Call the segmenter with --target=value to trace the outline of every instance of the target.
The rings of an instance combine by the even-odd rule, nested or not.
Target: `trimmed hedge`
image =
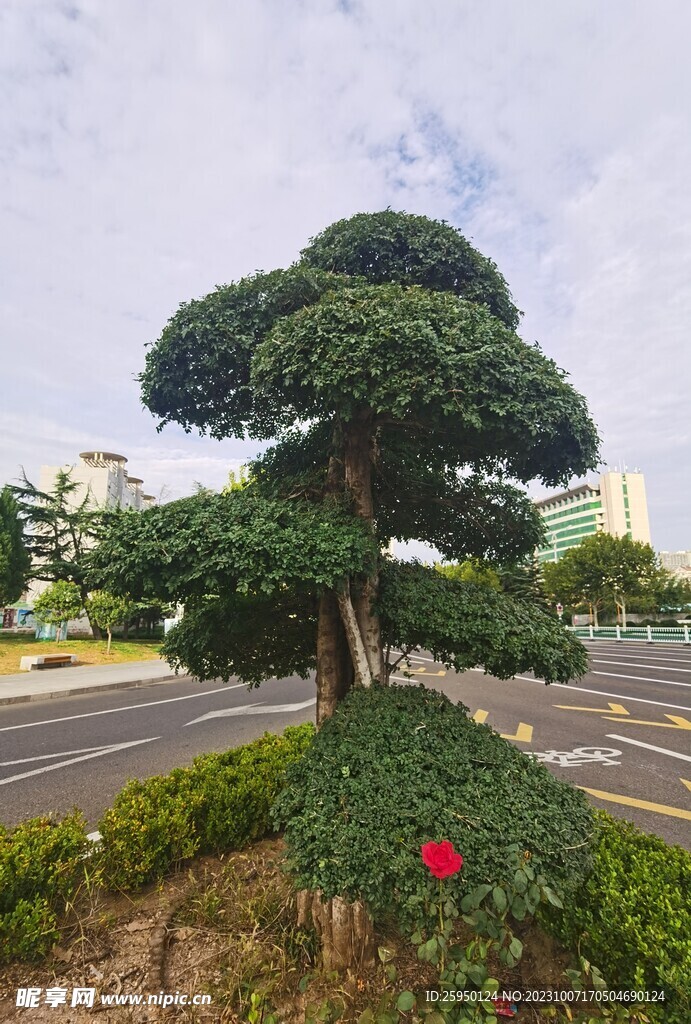
[[[688,1024],[691,1020],[691,854],[678,846],[669,846],[659,837],[642,832],[633,825],[600,811],[598,817],[602,827],[594,858],[594,868],[576,900],[566,903],[563,913],[550,915],[547,925],[571,950],[579,947],[582,954],[599,966],[610,987],[638,990],[664,989],[665,1004],[648,1003],[644,1010],[651,1020],[670,1024]]]
[[[270,826],[269,813],[271,805],[283,784],[286,769],[302,757],[314,734],[314,725],[306,724],[285,729],[283,736],[268,734],[245,746],[224,753],[197,756],[190,767],[174,769],[169,775],[130,781],[117,796],[112,808],[106,811],[98,826],[101,834],[101,860],[106,884],[112,888],[133,889],[162,876],[181,862],[199,853],[218,852],[243,845],[265,834]]]
[[[352,691],[318,733],[303,759],[288,771],[286,786],[273,808],[274,820],[282,826],[299,887],[322,890],[328,898],[337,894],[364,898],[376,916],[393,913],[404,926],[415,925],[427,894],[427,873],[420,860],[420,845],[430,840],[450,839],[465,858],[463,872],[447,881],[448,893],[459,899],[467,889],[504,878],[509,847],[516,843],[540,856],[549,887],[568,895],[582,883],[591,867],[589,843],[596,829],[594,814],[583,793],[552,775],[546,768],[485,726],[474,722],[463,705],[455,705],[444,694],[419,686],[391,686]]]
[[[46,817],[30,819],[13,829],[0,828],[0,964],[18,956],[29,959],[45,955],[58,939],[58,920],[84,879],[84,856],[89,846],[84,819],[78,811],[58,822]]]

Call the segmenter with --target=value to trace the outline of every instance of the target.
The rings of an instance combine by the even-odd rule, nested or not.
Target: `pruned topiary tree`
[[[480,585],[446,578],[431,567],[402,565],[382,554],[391,539],[427,541],[449,559],[483,558],[510,564],[530,554],[543,536],[539,513],[517,483],[557,484],[596,465],[598,438],[584,402],[554,362],[515,333],[520,316],[498,269],[449,224],[388,210],[337,222],[312,241],[289,269],[255,274],[181,306],[148,352],[141,379],[143,402],[160,420],[219,437],[274,439],[274,444],[251,465],[248,485],[220,495],[200,494],[134,515],[119,514],[94,559],[94,580],[104,588],[184,602],[186,616],[166,640],[164,654],[201,678],[236,676],[249,682],[317,669],[317,722],[329,716],[351,685],[387,681],[393,645],[398,653],[426,646],[450,666],[482,665],[503,677],[532,668],[548,681],[574,678],[586,668],[582,647],[539,608]]]

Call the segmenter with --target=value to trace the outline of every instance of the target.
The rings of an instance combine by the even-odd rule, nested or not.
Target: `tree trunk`
[[[320,597],[317,640],[317,706],[316,711],[317,727],[319,728],[325,719],[332,715],[339,701],[343,699],[353,683],[353,667],[336,596],[333,591],[324,591]]]
[[[622,628],[625,629],[627,628],[626,610],[626,606],[625,599],[622,598],[620,604],[622,620]]]
[[[362,901],[349,903],[339,895],[323,903],[321,899],[321,893],[304,890],[297,895],[298,927],[313,927],[322,943],[323,966],[326,971],[350,968],[363,969],[374,965],[374,937],[372,921]]]
[[[344,463],[345,481],[353,497],[356,514],[366,522],[373,535],[375,531],[372,479],[373,473],[373,414],[366,409],[356,418],[343,425]],[[378,570],[375,571],[353,597],[353,607],[364,646],[370,676],[384,684],[386,676],[383,647],[379,617],[373,609],[378,589]]]
[[[370,686],[373,680],[362,636],[350,595],[349,586],[346,582],[343,590],[338,595],[338,604],[353,664],[355,686]]]
[[[107,630],[107,655],[109,655],[111,650],[111,645],[112,637],[111,630],[109,627]]]
[[[593,622],[594,628],[599,628],[598,617],[598,608],[597,603],[594,603],[592,607],[593,609]]]

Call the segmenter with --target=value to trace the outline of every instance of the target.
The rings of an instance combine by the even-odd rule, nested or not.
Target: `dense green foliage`
[[[520,672],[531,671],[547,682],[565,682],[587,671],[587,654],[582,644],[557,621],[534,604],[518,601],[490,587],[453,579],[416,562],[399,562],[387,561],[382,570],[379,606],[385,640],[393,648],[423,647],[433,653],[435,659],[461,672],[481,664],[488,673],[507,679]]]
[[[31,562],[30,556],[24,543],[23,528],[17,503],[9,487],[4,487],[0,492],[0,608],[19,600],[25,588]]]
[[[374,214],[360,214],[334,223],[314,238],[301,254],[303,262],[309,266],[363,279],[372,284],[395,283],[405,285],[418,285],[433,291],[450,292],[466,300],[487,306],[492,314],[511,329],[517,328],[520,313],[512,302],[507,284],[493,262],[476,251],[457,230],[445,222],[433,221],[423,216],[410,216],[388,209]]]
[[[46,588],[34,602],[34,612],[37,619],[43,623],[55,624],[59,628],[61,624],[79,617],[84,607],[79,589],[76,584],[63,580],[57,580]]]
[[[115,888],[132,889],[161,876],[184,860],[198,853],[215,852],[237,847],[263,835],[269,827],[269,808],[282,784],[287,767],[301,758],[313,735],[313,725],[286,728],[282,737],[270,734],[245,746],[220,754],[198,756],[189,768],[177,768],[165,776],[155,776],[143,781],[133,780],[118,794],[112,808],[106,811],[98,825],[102,838],[101,859],[106,884]]]
[[[391,686],[352,691],[322,727],[302,760],[288,771],[287,784],[274,809],[275,820],[285,824],[289,855],[299,886],[321,890],[327,895],[363,896],[376,915],[390,911],[409,924],[419,916],[426,892],[426,872],[420,860],[420,845],[430,840],[450,839],[465,859],[464,871],[447,882],[449,894],[461,897],[468,887],[501,879],[510,846],[515,843],[541,856],[549,885],[567,893],[582,882],[591,864],[587,845],[594,831],[594,816],[581,792],[560,781],[489,728],[473,722],[462,705],[453,705],[445,695],[421,687]]]
[[[600,966],[610,986],[636,990],[662,989],[665,993],[665,1005],[648,1004],[645,1009],[650,1018],[663,1024],[688,1024],[691,1016],[691,854],[680,847],[670,847],[660,838],[640,831],[631,824],[598,811],[600,830],[592,872],[574,900],[568,901],[562,914],[550,916],[550,926],[571,949],[579,946],[581,953]]]
[[[89,844],[85,832],[85,820],[76,812],[57,823],[46,817],[30,819],[13,829],[0,828],[0,963],[16,958],[31,959],[45,955],[58,938],[58,920],[84,878],[84,854]]]
[[[79,493],[82,485],[71,477],[71,471],[58,470],[52,491],[42,492],[25,477],[22,484],[11,488],[16,498],[22,518],[27,528],[26,543],[33,560],[31,578],[50,582],[63,580],[75,583],[80,589],[83,599],[86,599],[85,581],[88,553],[99,534],[101,513],[96,507],[92,494],[87,490],[80,500]]]
[[[317,601],[311,594],[285,589],[275,596],[234,594],[224,598],[193,599],[185,603],[185,613],[181,622],[165,636],[161,655],[174,667],[188,671],[201,680],[220,678],[227,682],[232,676],[249,685],[258,685],[266,678],[282,679],[294,674],[304,678],[316,667]]]
[[[651,546],[634,540],[627,536],[618,537],[603,532],[585,538],[577,545],[567,550],[557,562],[546,562],[543,566],[546,593],[553,599],[570,606],[587,603],[596,608],[620,606],[624,614],[632,599],[646,600],[654,607],[658,606],[666,587],[670,585],[670,574],[661,569],[657,556]]]
[[[113,527],[92,558],[92,577],[105,587],[138,596],[148,592],[173,601],[238,594],[280,594],[285,586],[333,586],[350,571],[366,571],[373,558],[371,540],[343,503],[316,504],[298,500],[285,502],[263,498],[249,488],[229,493],[194,496],[142,511],[110,514]]]

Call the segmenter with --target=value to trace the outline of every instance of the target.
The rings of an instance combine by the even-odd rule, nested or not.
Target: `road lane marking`
[[[658,804],[621,795],[614,794],[582,786],[578,786],[578,788],[598,799],[616,803],[669,816],[681,818],[685,820],[691,820],[691,812],[684,809]]]
[[[478,709],[472,717],[475,722],[479,724],[484,724],[488,716],[489,712],[481,709]]]
[[[667,685],[680,686],[690,688],[691,683],[672,681],[646,677],[632,676],[621,674],[593,670],[589,674],[611,678],[619,678],[631,680],[652,682]]]
[[[0,731],[8,731],[63,722],[106,714],[116,713],[180,701],[202,697],[207,695],[220,693],[246,686],[243,683],[226,686],[209,691],[156,701],[149,702],[117,708],[106,709],[98,711],[36,722],[31,722],[12,726],[0,727]]]
[[[655,669],[660,667],[667,671],[691,673],[691,668],[678,668],[666,665],[663,666],[650,664],[643,664],[627,661],[620,661],[611,659],[599,658],[592,658],[593,663],[617,665],[627,667],[638,667],[646,669],[651,668]]]
[[[94,758],[114,753],[124,749],[151,742],[160,739],[160,736],[147,739],[108,745],[95,752],[85,754],[81,756],[39,768],[0,780],[0,785],[5,785],[71,765]]]
[[[533,731],[533,726],[519,721],[519,724],[515,734],[500,734],[501,737],[507,740],[523,743],[529,743],[532,741]]]
[[[559,705],[553,705],[555,708],[603,714],[609,710],[615,714],[627,716],[630,713],[620,704],[609,702],[609,708],[588,708],[579,706]]]
[[[588,693],[611,697],[615,697],[632,701],[645,703],[660,707],[667,707],[679,710],[691,711],[691,707],[665,703],[648,699],[635,697],[629,694],[625,695],[590,689],[583,687],[578,684],[570,684],[554,683],[549,685],[556,687],[564,688],[574,693]],[[512,677],[519,680],[542,684],[543,687],[548,685],[544,680],[517,675],[518,676]],[[471,669],[470,671],[481,672],[484,670],[478,669]]]
[[[72,754],[80,754],[98,750],[104,750],[104,745],[94,747],[77,749],[78,750],[65,751],[41,755],[4,762],[0,762],[0,767],[5,767],[20,764],[43,760],[49,760],[53,758],[66,756]]]
[[[529,676],[517,675],[508,680],[496,680],[500,683],[505,683],[517,680],[538,683],[544,687],[548,686],[564,688],[573,693],[586,693],[609,697],[619,698],[623,700],[649,704],[654,706],[672,708],[683,711],[691,711],[691,706],[684,706],[637,697],[628,694],[624,695],[607,691],[596,690],[584,687],[577,683],[568,684],[562,683],[546,684],[544,680]],[[465,671],[489,675],[481,668],[473,667]],[[400,676],[390,676],[393,681],[410,682],[407,678]],[[639,679],[642,677],[621,677]],[[602,675],[608,675],[605,673],[594,673]],[[430,662],[434,659],[426,659]]]
[[[657,727],[686,730],[691,730],[691,721],[681,716],[665,714],[665,717],[669,719],[672,724],[663,722],[658,722],[643,720],[623,719],[606,715],[602,716],[607,720],[618,722],[624,722],[627,724],[638,724]]]
[[[658,657],[650,656],[650,660],[644,663],[649,667],[654,667],[657,662],[664,663],[659,667],[665,667],[665,663],[669,662],[682,663],[687,665],[691,665],[691,657],[677,658],[666,658],[662,656]],[[619,657],[631,659],[637,657],[633,653],[629,654],[619,651],[615,653],[602,652],[598,650],[593,658],[594,661],[604,659],[610,660]]]
[[[215,718],[274,713],[289,713],[303,710],[316,704],[316,696],[300,703],[277,705],[268,705],[263,702],[237,707],[227,708],[209,712],[185,724],[187,726]]]
[[[691,791],[691,781],[687,780],[683,778],[680,778],[680,781],[687,789]]]
[[[691,762],[691,756],[674,751],[628,737],[619,736],[614,734],[608,734],[607,737],[622,742],[637,746],[679,759]]]
[[[425,674],[430,676],[434,676],[441,677],[447,674],[445,669],[440,670],[435,672],[428,671],[425,667],[415,669],[411,669],[410,672],[411,675],[416,674]]]

